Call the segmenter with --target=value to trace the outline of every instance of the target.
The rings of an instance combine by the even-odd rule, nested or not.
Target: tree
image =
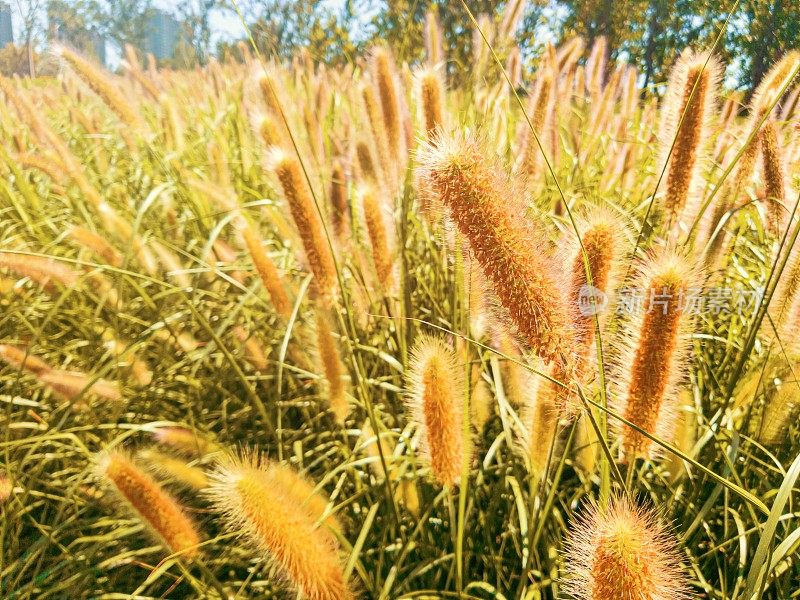
[[[800,43],[800,3],[794,0],[742,0],[739,13],[746,26],[739,28],[732,28],[727,39],[730,46],[739,50],[746,59],[741,78],[740,84],[752,90],[757,86],[772,64],[776,61],[788,50],[797,48]]]
[[[127,44],[141,48],[145,39],[150,13],[152,9],[152,0],[116,0],[108,3],[102,13],[103,25],[100,31],[114,41],[122,48]]]
[[[206,63],[210,54],[211,36],[210,16],[212,11],[223,4],[220,0],[185,0],[177,5],[177,14],[184,27],[186,40],[193,49],[196,61],[202,64]]]
[[[37,36],[41,31],[41,26],[40,17],[43,6],[43,0],[17,0],[16,4],[21,17],[22,29],[22,33],[21,40],[27,53],[28,67],[28,72],[31,76],[35,76],[36,71],[35,62],[35,44]]]
[[[49,0],[47,7],[48,30],[50,39],[65,40],[69,45],[87,56],[97,56],[97,45],[102,36],[99,30],[104,19],[101,7],[95,0],[78,0],[70,2],[63,0]]]
[[[249,27],[252,36],[260,52],[267,56],[276,56],[282,59],[289,59],[301,48],[306,48],[316,60],[332,62],[334,63],[349,60],[354,54],[355,46],[350,37],[348,11],[352,9],[348,2],[340,14],[329,7],[329,2],[317,0],[247,0],[238,2],[237,6]]]
[[[473,52],[473,26],[460,1],[436,0],[429,2],[420,2],[413,0],[385,0],[386,8],[374,17],[373,22],[375,29],[375,38],[388,43],[393,49],[398,60],[414,63],[423,61],[425,51],[424,36],[425,15],[429,9],[435,11],[442,31],[442,41],[444,53],[453,71],[461,71],[468,70]],[[476,18],[482,14],[486,14],[497,20],[507,2],[492,0],[469,0],[465,3]]]

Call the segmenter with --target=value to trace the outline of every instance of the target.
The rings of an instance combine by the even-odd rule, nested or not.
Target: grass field
[[[707,50],[685,51],[660,96],[638,89],[634,68],[605,62],[602,41],[587,49],[579,38],[544,53],[535,71],[522,73],[514,49],[479,44],[469,73],[447,73],[430,28],[429,64],[408,67],[382,47],[339,70],[302,55],[284,66],[245,51],[247,61],[176,72],[140,64],[132,53],[119,76],[101,70],[66,48],[55,54],[62,67],[57,79],[2,80],[0,167],[0,401],[0,594],[5,598],[484,598],[626,600],[797,598],[800,587],[798,489],[800,437],[797,425],[800,250],[797,246],[800,155],[799,55],[789,52],[748,100],[722,90],[717,61]]]

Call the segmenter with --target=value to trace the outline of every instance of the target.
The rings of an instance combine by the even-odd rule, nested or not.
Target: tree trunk
[[[648,24],[647,35],[647,39],[644,57],[645,69],[645,76],[642,94],[645,91],[653,76],[654,70],[654,58],[657,30],[659,10],[658,4],[659,0],[653,0],[650,4],[651,14]]]
[[[774,55],[778,49],[775,43],[777,37],[774,33],[774,28],[782,8],[782,0],[773,0],[768,19],[763,28],[751,62],[751,87],[750,96],[761,81],[768,70],[771,60],[775,58]],[[754,14],[754,21],[758,22],[758,16]]]
[[[32,39],[29,37],[26,44],[27,48],[28,63],[29,77],[34,79],[35,75],[35,69],[34,56],[32,44]]]

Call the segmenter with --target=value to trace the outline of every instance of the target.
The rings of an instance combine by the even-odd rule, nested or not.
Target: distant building
[[[11,6],[6,2],[0,2],[0,47],[4,47],[13,42],[13,32]]]
[[[154,9],[148,20],[145,41],[145,52],[152,53],[157,60],[173,59],[180,34],[180,24],[174,16],[162,10]]]
[[[96,32],[91,32],[90,37],[91,43],[94,50],[94,53],[101,65],[106,65],[106,41],[103,36]]]

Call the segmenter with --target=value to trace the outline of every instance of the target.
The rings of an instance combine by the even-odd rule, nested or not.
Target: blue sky
[[[223,40],[242,39],[245,35],[245,30],[240,18],[233,10],[214,9],[211,15],[212,37],[212,47],[219,41]],[[22,29],[22,12],[28,5],[31,0],[6,0],[11,7],[14,26],[14,40],[19,41]],[[177,4],[176,0],[153,0],[153,5],[168,12],[175,12]],[[107,51],[107,59],[110,67],[114,67],[120,59],[119,51],[112,44],[108,44]],[[338,11],[343,8],[346,0],[325,0],[322,5]],[[41,2],[42,7],[39,15],[40,26],[46,27],[46,14],[44,8],[45,3]],[[113,6],[114,0],[105,0],[108,5]],[[376,0],[375,5],[380,3]]]

